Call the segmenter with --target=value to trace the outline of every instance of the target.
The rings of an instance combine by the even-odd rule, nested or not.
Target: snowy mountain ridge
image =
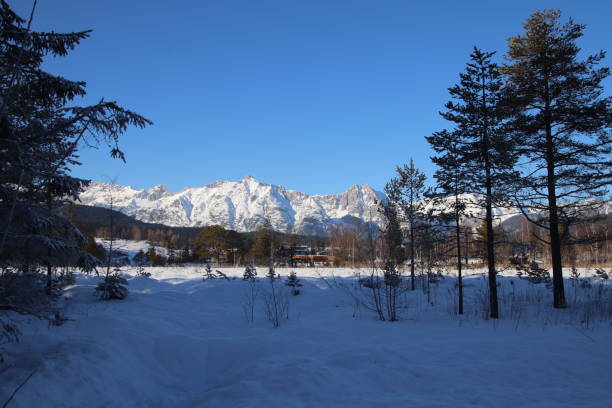
[[[164,185],[157,185],[148,189],[138,190],[131,187],[93,181],[80,197],[82,204],[109,208],[111,196],[113,208],[141,221],[183,227],[200,227],[210,225],[218,225],[241,232],[252,231],[262,225],[266,217],[276,230],[310,235],[326,233],[328,227],[335,224],[347,222],[354,218],[381,224],[383,220],[377,210],[377,200],[385,200],[386,196],[367,185],[354,185],[341,194],[325,195],[311,195],[274,185],[262,183],[249,175],[238,181],[217,181],[201,187],[189,187],[175,193],[170,192]]]
[[[138,190],[128,186],[94,182],[81,194],[81,204],[108,208],[112,196],[113,208],[141,221],[179,227],[201,227],[211,225],[218,225],[241,232],[253,231],[263,224],[266,217],[276,231],[289,232],[307,235],[326,235],[330,226],[350,222],[356,218],[366,222],[372,222],[380,226],[384,225],[384,221],[377,207],[377,202],[386,200],[385,194],[375,190],[368,185],[353,185],[344,193],[327,195],[312,195],[275,185],[262,183],[249,175],[238,181],[218,181],[199,187],[187,187],[173,194],[162,184],[146,189]],[[467,214],[462,221],[473,228],[477,227],[484,217],[483,198],[473,194],[464,194],[461,198],[466,204]],[[510,206],[498,206],[493,208],[496,225],[520,214],[520,210]],[[435,206],[434,212],[451,212],[454,198],[448,198],[425,206],[426,211]],[[607,202],[601,212],[608,215],[612,206]]]

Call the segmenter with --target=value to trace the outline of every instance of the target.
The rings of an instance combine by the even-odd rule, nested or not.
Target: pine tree
[[[494,245],[495,239],[493,229],[493,203],[506,201],[507,192],[503,188],[513,174],[513,166],[516,161],[514,142],[503,127],[504,118],[507,114],[502,78],[497,65],[491,60],[495,52],[484,52],[475,47],[471,55],[465,72],[460,74],[460,83],[448,89],[452,100],[445,105],[445,110],[440,113],[442,117],[454,124],[453,137],[458,141],[456,153],[461,164],[464,180],[470,187],[471,192],[483,198],[477,204],[485,208],[485,220],[487,232],[487,260],[490,303],[490,317],[497,318],[498,314],[495,249]]]
[[[412,158],[409,165],[395,168],[398,175],[390,180],[385,187],[385,191],[390,201],[400,209],[403,221],[409,230],[407,235],[411,273],[411,290],[415,290],[415,249],[419,226],[423,221],[422,211],[424,210],[424,205],[422,201],[425,191],[425,183],[426,177],[422,171],[414,167]]]
[[[464,142],[459,132],[451,132],[444,130],[425,138],[437,155],[430,158],[438,167],[434,175],[436,182],[436,189],[429,194],[434,203],[433,208],[443,208],[431,216],[435,218],[454,222],[454,226],[458,277],[458,314],[463,314],[463,295],[461,237],[461,221],[466,212],[465,194],[471,190],[469,167],[461,158],[461,149]]]
[[[572,19],[561,25],[559,10],[548,9],[536,12],[528,18],[524,26],[525,32],[508,39],[507,65],[503,68],[516,109],[511,122],[521,140],[522,176],[518,181],[517,203],[531,222],[548,230],[553,274],[554,308],[564,308],[566,303],[563,285],[560,229],[562,225],[568,226],[598,201],[593,199],[605,197],[612,182],[611,138],[612,116],[612,98],[603,96],[602,81],[611,73],[607,67],[596,67],[605,57],[604,50],[579,62],[576,40],[583,35],[584,25],[575,24]],[[537,212],[540,216],[534,217],[529,213]]]

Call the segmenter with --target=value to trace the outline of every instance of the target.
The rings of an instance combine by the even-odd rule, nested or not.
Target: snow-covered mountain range
[[[199,227],[210,225],[218,225],[241,232],[254,231],[267,218],[275,229],[279,231],[311,235],[324,234],[329,226],[350,221],[353,217],[379,224],[383,221],[377,210],[377,200],[384,200],[386,196],[367,185],[354,185],[341,194],[331,195],[310,195],[278,186],[262,183],[249,175],[238,181],[220,181],[200,187],[187,188],[175,193],[169,192],[165,186],[158,185],[146,190],[138,190],[125,186],[94,182],[80,196],[82,205],[109,207],[111,197],[115,209],[144,222],[165,224],[170,226]]]
[[[201,227],[209,225],[218,225],[241,232],[255,231],[267,218],[277,231],[309,235],[325,235],[331,225],[349,223],[356,218],[383,226],[383,219],[377,208],[377,201],[386,199],[386,195],[373,189],[368,185],[354,185],[343,193],[332,195],[311,195],[258,181],[249,175],[238,181],[219,181],[200,187],[189,187],[175,193],[169,192],[165,186],[158,185],[146,190],[136,190],[131,187],[94,182],[81,194],[81,204],[109,208],[111,198],[115,209],[142,221],[180,227]],[[484,217],[482,202],[476,195],[466,195],[462,199],[467,202],[467,211],[472,216],[464,218],[463,223],[476,228]],[[501,223],[520,214],[518,208],[494,207],[495,224]],[[436,203],[438,211],[448,211],[452,198]],[[609,213],[611,206],[608,202],[603,213]]]

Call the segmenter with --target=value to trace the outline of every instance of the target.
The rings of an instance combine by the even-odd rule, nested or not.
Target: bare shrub
[[[361,306],[376,313],[379,320],[384,321],[395,321],[399,319],[399,310],[407,308],[407,303],[403,297],[410,288],[400,272],[395,266],[393,262],[388,261],[382,270],[373,268],[369,276],[363,277],[358,276],[356,282],[351,285],[344,284],[342,287],[345,291],[355,302],[356,306],[356,310]]]
[[[254,311],[257,299],[258,299],[260,290],[258,282],[255,278],[251,278],[247,280],[248,286],[244,289],[241,303],[245,317],[249,323],[254,323]]]
[[[274,274],[273,269],[272,272],[268,274],[269,290],[263,293],[264,306],[266,317],[272,324],[274,328],[280,327],[281,321],[289,319],[289,298],[288,293],[280,288],[275,287],[277,279]]]

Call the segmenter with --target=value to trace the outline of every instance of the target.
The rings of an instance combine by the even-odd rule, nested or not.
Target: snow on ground
[[[377,321],[373,312],[357,307],[349,294],[355,287],[350,269],[295,269],[303,279],[302,295],[290,298],[289,319],[276,329],[266,320],[260,296],[252,324],[245,319],[242,306],[249,283],[239,280],[201,280],[202,267],[149,268],[152,278],[134,277],[135,270],[128,271],[130,295],[125,301],[98,302],[92,295],[98,277],[78,276],[77,284],[66,289],[66,315],[73,320],[59,327],[49,327],[46,322],[21,317],[23,334],[21,344],[7,345],[6,361],[13,366],[0,372],[0,402],[4,402],[12,391],[33,371],[33,376],[16,395],[10,407],[475,407],[608,407],[612,400],[610,347],[612,336],[610,317],[597,319],[578,306],[564,310],[551,309],[546,287],[511,278],[501,278],[502,320],[483,320],[476,309],[484,283],[480,276],[466,279],[466,316],[460,318],[451,312],[455,281],[449,277],[433,285],[429,303],[421,290],[406,294],[407,309],[402,311],[402,321],[392,323]],[[570,304],[584,293],[594,294],[596,289],[574,288],[567,283]],[[531,313],[519,314],[517,306],[526,300],[543,303]],[[231,276],[241,276],[242,269],[223,269]],[[563,316],[590,317],[589,321],[568,320]],[[263,291],[270,286],[264,278],[256,284]],[[601,290],[608,297],[611,284]],[[279,270],[285,277],[289,270]]]

